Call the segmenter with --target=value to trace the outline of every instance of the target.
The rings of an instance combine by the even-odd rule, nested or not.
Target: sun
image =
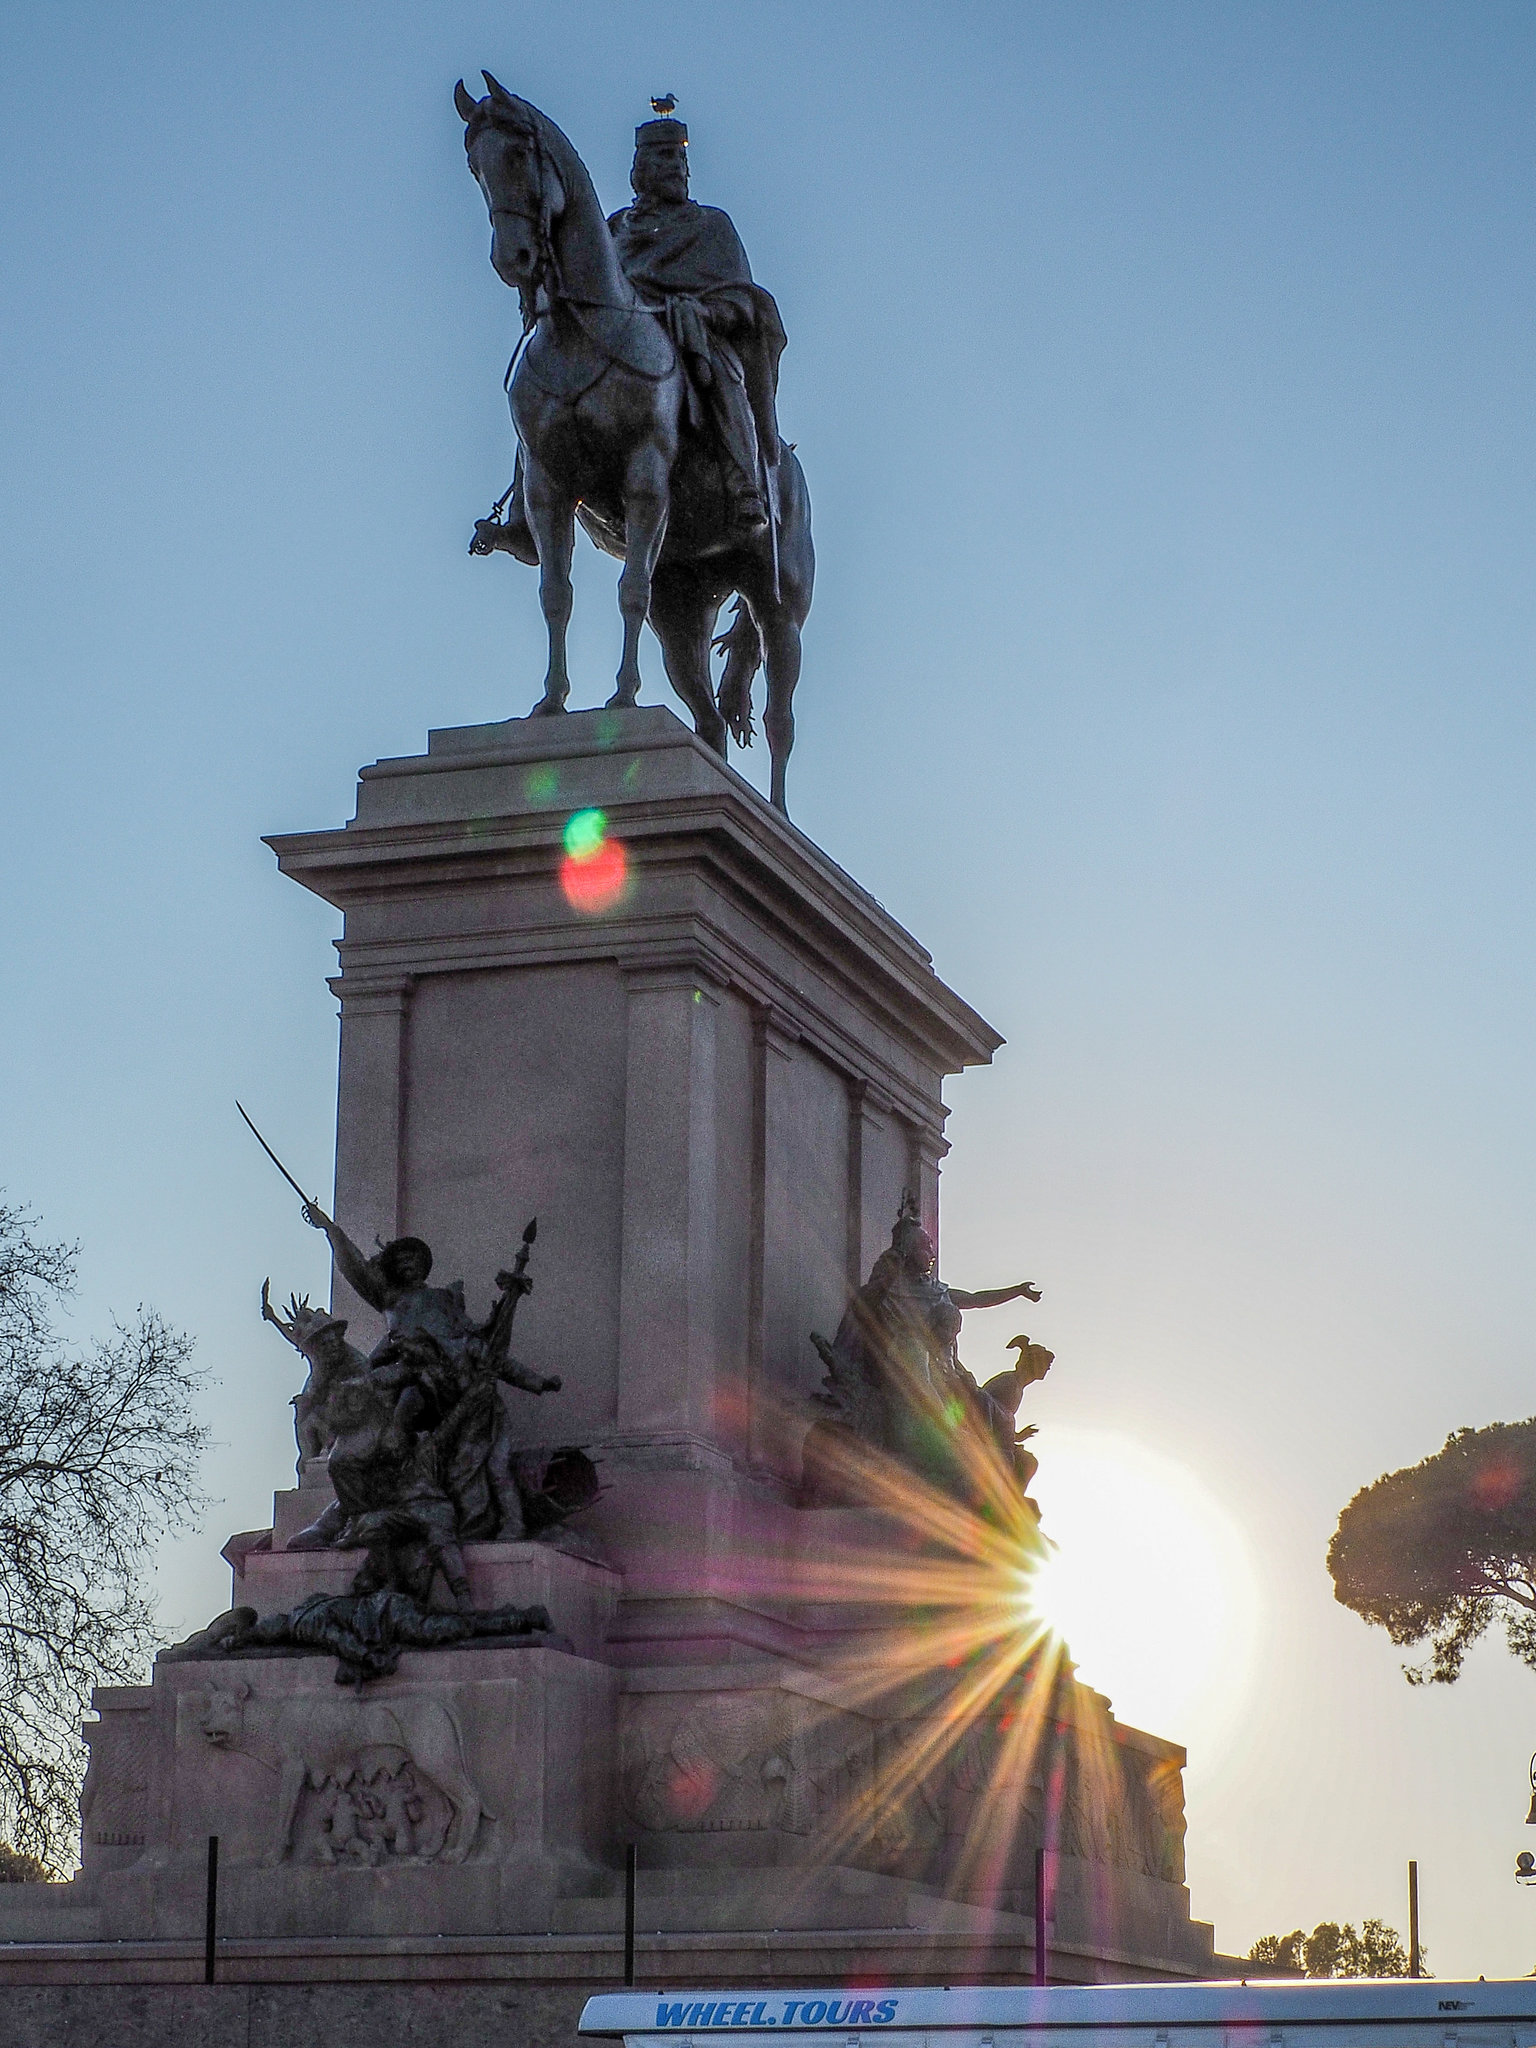
[[[1244,1710],[1254,1675],[1262,1596],[1248,1544],[1237,1521],[1189,1469],[1129,1438],[1054,1426],[1037,1441],[1041,1464],[1032,1489],[1043,1511],[1043,1528],[1057,1548],[1028,1586],[1028,1607],[1064,1640],[1084,1682],[1110,1697],[1118,1718],[1199,1750],[1205,1762],[1229,1740]]]

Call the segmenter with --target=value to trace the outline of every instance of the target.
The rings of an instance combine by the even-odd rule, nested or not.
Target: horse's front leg
[[[575,497],[559,487],[541,466],[529,463],[525,481],[525,498],[528,520],[537,547],[540,570],[540,602],[548,633],[549,656],[543,694],[528,715],[543,715],[563,712],[570,688],[567,666],[567,634],[573,600],[571,573],[575,534]]]
[[[623,652],[609,708],[631,708],[636,704],[641,684],[638,656],[640,633],[650,605],[653,568],[664,537],[669,507],[669,462],[660,445],[651,441],[635,451],[627,467],[625,487],[626,546],[624,567],[619,582],[619,603],[624,627]]]

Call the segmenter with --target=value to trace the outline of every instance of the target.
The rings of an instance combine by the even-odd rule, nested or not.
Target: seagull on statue
[[[677,103],[677,97],[674,92],[659,96],[652,96],[650,102],[654,112],[659,117],[668,117],[674,113]]]

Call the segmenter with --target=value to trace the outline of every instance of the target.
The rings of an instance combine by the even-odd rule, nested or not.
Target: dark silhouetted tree
[[[189,1370],[191,1343],[146,1309],[106,1340],[79,1347],[61,1339],[54,1320],[73,1283],[75,1249],[38,1242],[26,1212],[0,1202],[0,1837],[8,1838],[9,1872],[61,1866],[69,1855],[85,1758],[77,1727],[93,1686],[139,1679],[157,1640],[143,1578],[151,1547],[169,1529],[186,1525],[202,1506],[193,1475],[207,1436],[192,1414],[200,1378]]]
[[[1362,1978],[1407,1977],[1410,1961],[1397,1932],[1378,1919],[1365,1919],[1357,1933],[1352,1923],[1321,1922],[1309,1936],[1298,1929],[1286,1935],[1261,1936],[1248,1952],[1248,1960],[1267,1964],[1288,1974],[1318,1978]]]
[[[1304,1952],[1306,1937],[1303,1930],[1297,1929],[1286,1935],[1266,1935],[1258,1938],[1248,1952],[1248,1960],[1269,1965],[1285,1973],[1299,1977],[1306,1975]]]
[[[1502,1620],[1510,1652],[1536,1669],[1536,1425],[1536,1420],[1454,1431],[1441,1450],[1414,1467],[1389,1473],[1358,1493],[1343,1511],[1327,1555],[1337,1599],[1404,1646],[1428,1641],[1431,1654],[1423,1664],[1403,1667],[1411,1683],[1455,1682],[1468,1650],[1496,1620]]]

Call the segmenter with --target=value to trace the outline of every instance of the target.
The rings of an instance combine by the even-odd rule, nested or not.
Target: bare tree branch
[[[169,1530],[190,1525],[205,1505],[194,1478],[207,1435],[192,1413],[202,1377],[190,1369],[191,1343],[149,1309],[82,1350],[61,1341],[53,1317],[73,1286],[75,1247],[39,1243],[27,1213],[0,1201],[0,1832],[20,1851],[58,1867],[69,1857],[84,1761],[77,1725],[94,1686],[138,1679],[158,1640],[144,1576],[151,1546]]]

